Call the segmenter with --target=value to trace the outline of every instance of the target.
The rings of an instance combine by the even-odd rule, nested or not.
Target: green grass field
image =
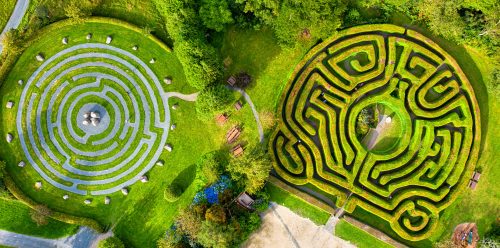
[[[302,216],[311,220],[318,225],[323,225],[329,220],[330,214],[323,210],[310,204],[302,199],[274,185],[274,184],[269,183],[265,186],[270,196],[270,200],[286,207],[290,209],[294,212]]]
[[[41,226],[37,226],[37,224],[31,220],[29,207],[19,201],[15,200],[0,198],[0,229],[18,233],[25,234],[47,238],[58,238],[74,234],[78,230],[78,226],[68,224],[50,219],[47,225]]]
[[[369,248],[373,247],[382,248],[389,248],[393,246],[387,244],[368,233],[349,223],[344,220],[340,220],[335,227],[335,235],[343,239],[347,240],[351,242],[355,245],[360,248]]]

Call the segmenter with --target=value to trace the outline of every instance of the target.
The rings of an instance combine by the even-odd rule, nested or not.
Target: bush
[[[100,241],[98,245],[98,248],[124,248],[125,246],[121,240],[119,238],[115,237],[110,237]]]
[[[227,163],[226,159],[223,156],[219,151],[213,151],[202,156],[201,160],[197,164],[197,175],[206,185],[215,183],[219,178],[221,176],[224,169]]]
[[[170,183],[172,184],[168,185],[164,192],[164,198],[169,202],[175,202],[182,194],[182,190],[180,186],[175,183]]]
[[[248,149],[251,151],[240,157],[232,159],[227,169],[233,179],[237,181],[241,186],[245,187],[245,190],[251,194],[255,193],[263,187],[271,169],[271,162],[269,157],[267,153],[265,153],[263,149],[259,147],[254,147],[256,148]]]
[[[218,31],[222,31],[226,25],[234,22],[231,12],[229,9],[228,4],[226,0],[203,0],[200,7],[199,12],[200,17],[206,27]]]
[[[224,209],[221,205],[215,204],[208,209],[205,214],[205,219],[208,221],[210,221],[218,223],[226,223],[227,219],[226,214]]]
[[[212,84],[201,91],[197,98],[196,105],[196,110],[198,117],[202,120],[209,120],[214,119],[215,115],[226,110],[233,101],[233,96],[230,91],[224,86],[220,84]]]
[[[205,37],[206,30],[201,23],[197,13],[197,2],[190,0],[172,0],[168,1],[154,0],[155,3],[160,13],[164,15],[166,19],[170,20],[166,24],[167,30],[174,41],[175,52],[183,67],[188,83],[192,86],[200,90],[206,86],[214,82],[222,76],[222,63],[214,47],[208,44]]]

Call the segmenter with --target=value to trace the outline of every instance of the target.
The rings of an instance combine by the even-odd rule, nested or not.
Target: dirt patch
[[[346,241],[335,236],[323,227],[315,224],[310,220],[297,215],[287,208],[273,203],[269,209],[261,215],[262,219],[262,223],[261,228],[251,235],[248,241],[241,247],[251,248],[272,247],[276,247],[277,243],[281,247],[336,248],[354,248],[355,246]]]

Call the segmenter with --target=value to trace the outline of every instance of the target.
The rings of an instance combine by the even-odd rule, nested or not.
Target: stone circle
[[[26,82],[23,87],[17,110],[17,132],[28,163],[50,184],[62,190],[81,195],[101,195],[110,194],[121,190],[124,195],[128,194],[126,187],[142,179],[143,175],[155,165],[164,149],[170,125],[170,118],[167,97],[157,76],[145,62],[126,50],[110,45],[112,38],[108,36],[105,43],[87,43],[61,46],[61,50],[55,54],[47,56]]]

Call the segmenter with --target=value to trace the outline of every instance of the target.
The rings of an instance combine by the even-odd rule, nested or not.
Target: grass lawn
[[[16,0],[4,0],[3,2],[2,0],[2,5],[0,8],[0,32],[3,30],[9,19],[14,9],[16,2]]]
[[[57,238],[74,234],[78,230],[78,226],[68,224],[51,219],[49,219],[48,225],[41,226],[37,226],[37,224],[31,220],[29,207],[19,201],[15,200],[0,198],[0,229],[17,233],[48,238]]]
[[[340,220],[335,227],[335,235],[343,239],[351,242],[360,248],[369,248],[373,247],[382,248],[389,248],[393,246],[387,244],[368,233],[349,223],[344,220]]]
[[[331,215],[327,212],[319,208],[288,192],[274,185],[274,184],[269,183],[265,185],[270,196],[270,200],[286,207],[290,209],[294,212],[302,216],[311,220],[318,225],[324,225],[328,220]]]
[[[190,204],[194,195],[199,188],[198,183],[192,183],[195,178],[195,164],[202,155],[210,151],[229,148],[224,139],[226,131],[234,124],[242,124],[243,131],[240,141],[244,143],[258,142],[256,123],[249,107],[245,104],[239,112],[231,111],[229,122],[222,126],[215,125],[215,121],[203,122],[196,118],[195,104],[174,98],[169,98],[169,105],[178,104],[179,108],[171,111],[171,123],[178,127],[169,133],[167,143],[172,144],[173,152],[164,152],[160,157],[166,164],[162,167],[155,167],[147,173],[150,181],[145,184],[139,182],[129,187],[130,193],[125,197],[119,191],[110,195],[111,202],[109,206],[104,205],[103,196],[95,197],[91,205],[84,205],[83,200],[89,197],[70,194],[70,199],[64,201],[61,196],[67,192],[56,188],[45,181],[42,192],[36,191],[33,187],[33,183],[41,178],[29,165],[20,171],[16,163],[24,156],[17,140],[8,146],[2,138],[2,146],[13,148],[0,151],[0,158],[7,162],[8,172],[24,193],[40,203],[48,205],[52,209],[73,215],[94,218],[104,226],[112,227],[115,234],[131,247],[154,247],[157,240],[173,222],[178,210]],[[161,81],[165,75],[170,75],[174,82],[170,85],[162,85],[166,91],[175,91],[188,94],[196,91],[186,84],[182,69],[174,54],[159,50],[157,46],[144,40],[141,33],[134,34],[122,27],[118,28],[97,23],[83,23],[77,28],[70,26],[51,31],[50,35],[42,37],[40,41],[28,48],[19,60],[0,90],[2,104],[11,99],[19,99],[21,88],[17,83],[18,78],[26,78],[38,67],[34,57],[39,51],[43,51],[47,59],[60,49],[62,45],[50,46],[46,44],[61,44],[62,37],[68,36],[71,44],[82,43],[87,33],[92,31],[94,39],[103,42],[108,34],[113,36],[112,45],[129,51],[134,44],[139,44],[138,57],[147,62],[154,56],[157,60],[155,64],[148,64]],[[180,182],[185,191],[177,202],[169,203],[163,199],[163,190],[174,180]],[[0,125],[1,133],[10,132],[16,133],[15,126],[9,125],[15,122],[15,111],[5,111],[3,107],[0,113],[5,121]],[[234,101],[242,96],[234,92]]]

